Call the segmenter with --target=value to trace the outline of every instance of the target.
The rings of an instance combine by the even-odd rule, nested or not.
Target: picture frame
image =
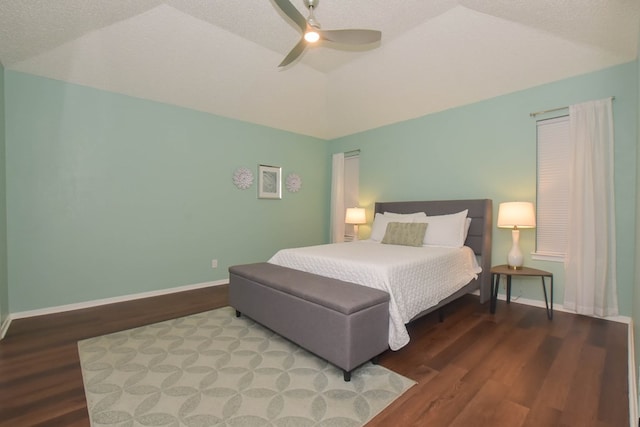
[[[282,167],[264,165],[259,165],[258,172],[258,198],[265,199],[282,199],[281,180]]]

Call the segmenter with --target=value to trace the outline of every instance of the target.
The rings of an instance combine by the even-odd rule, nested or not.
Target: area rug
[[[381,366],[368,363],[353,371],[351,382],[345,382],[341,370],[243,316],[238,319],[230,306],[211,311],[81,341],[78,345],[89,415],[93,426],[275,426],[279,427],[334,426],[363,426],[415,383]]]

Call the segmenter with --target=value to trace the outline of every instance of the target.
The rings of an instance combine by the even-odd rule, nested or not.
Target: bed
[[[439,218],[459,217],[463,211],[469,220],[466,235],[461,237],[461,247],[444,247],[437,245],[421,246],[410,246],[403,244],[382,244],[377,239],[280,250],[270,259],[270,263],[383,290],[390,294],[389,315],[389,347],[395,351],[410,342],[406,324],[437,309],[470,292],[479,291],[481,304],[490,300],[491,288],[490,278],[492,226],[492,201],[488,199],[472,200],[419,201],[403,202],[379,202],[375,204],[372,238],[386,227],[386,223],[427,223],[426,229],[433,231],[441,230],[436,225]],[[420,213],[426,213],[424,221]]]

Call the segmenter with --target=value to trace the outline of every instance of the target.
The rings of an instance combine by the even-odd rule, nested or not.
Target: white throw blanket
[[[482,271],[471,248],[415,247],[383,244],[370,241],[348,242],[280,250],[268,262],[287,267],[383,290],[390,294],[390,314],[389,345],[392,350],[398,350],[409,342],[409,335],[405,326],[414,316],[431,307],[458,290],[475,278]]]

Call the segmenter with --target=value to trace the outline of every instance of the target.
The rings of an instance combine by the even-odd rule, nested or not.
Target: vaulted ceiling
[[[321,0],[314,14],[324,29],[361,28],[382,30],[382,42],[362,49],[326,43],[307,49],[299,60],[282,70],[277,65],[301,37],[298,28],[269,0],[0,0],[0,61],[5,68],[202,111],[326,139],[346,135],[634,60],[638,51],[640,0]],[[306,18],[307,14],[302,0],[291,0]]]

